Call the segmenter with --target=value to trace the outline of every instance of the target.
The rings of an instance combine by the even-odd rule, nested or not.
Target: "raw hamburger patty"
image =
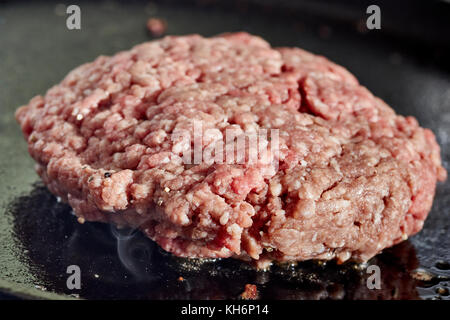
[[[112,57],[101,57],[70,72],[62,82],[50,89],[44,97],[37,96],[15,113],[28,142],[30,155],[37,161],[37,171],[50,191],[71,205],[80,221],[100,221],[139,228],[164,249],[178,256],[219,258],[230,257],[255,261],[261,266],[272,260],[283,261],[317,259],[331,259],[364,261],[421,229],[432,204],[437,180],[444,180],[447,174],[441,164],[439,147],[432,132],[419,126],[415,118],[399,116],[381,100],[375,97],[346,70],[324,58],[297,48],[273,48],[261,38],[244,33],[233,33],[206,39],[197,35],[170,37],[142,44]],[[187,164],[181,160],[183,152],[192,145],[172,138],[174,133],[184,130],[192,131],[194,120],[204,129],[217,129],[213,135],[204,135],[200,142],[202,149],[225,140],[225,131],[232,128],[241,134],[265,129],[279,129],[279,153],[270,155],[272,162]],[[247,152],[255,146],[248,145]]]

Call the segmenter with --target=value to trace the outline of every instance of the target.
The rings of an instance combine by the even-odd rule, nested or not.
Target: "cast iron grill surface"
[[[78,224],[69,207],[57,201],[38,180],[18,126],[14,120],[14,110],[37,94],[44,94],[49,87],[58,82],[73,68],[102,54],[110,55],[152,38],[146,33],[145,24],[149,17],[164,18],[168,24],[167,34],[184,34],[197,33],[208,36],[226,32],[243,30],[263,37],[274,46],[296,46],[324,55],[353,72],[362,84],[393,107],[399,114],[416,116],[421,125],[433,129],[441,146],[444,166],[449,170],[450,150],[450,79],[446,57],[448,44],[435,35],[424,42],[415,32],[408,34],[408,28],[401,27],[402,32],[390,32],[389,28],[369,32],[361,26],[367,4],[353,6],[350,21],[341,21],[315,9],[313,15],[300,5],[292,15],[288,3],[271,11],[269,1],[264,1],[264,7],[258,8],[254,1],[215,6],[182,5],[175,1],[163,3],[102,1],[96,2],[78,1],[82,14],[82,30],[69,31],[65,24],[66,16],[57,1],[35,2],[15,2],[1,1],[0,6],[0,161],[0,289],[18,297],[110,299],[237,299],[247,283],[258,285],[260,299],[449,299],[450,257],[449,221],[450,181],[438,185],[433,208],[421,232],[407,241],[384,252],[367,263],[379,265],[381,272],[381,290],[369,290],[366,285],[368,274],[363,265],[307,262],[296,265],[276,265],[268,272],[255,272],[244,263],[229,260],[200,262],[180,259],[163,252],[147,238],[132,230],[117,230],[107,225],[96,223]],[[79,265],[82,276],[82,290],[69,290],[66,285],[68,265]],[[436,23],[436,34],[445,34],[443,27]]]

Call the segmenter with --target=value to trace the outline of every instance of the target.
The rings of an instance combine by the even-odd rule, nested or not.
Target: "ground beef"
[[[240,298],[244,300],[254,300],[258,299],[258,295],[259,297],[257,286],[252,284],[246,284],[245,287],[244,291],[241,293]]]
[[[71,205],[80,221],[100,221],[138,228],[166,250],[181,257],[237,258],[256,262],[262,268],[271,260],[283,261],[316,259],[329,259],[365,261],[385,248],[397,243],[420,230],[432,204],[437,180],[444,180],[447,174],[441,164],[439,147],[432,132],[419,126],[415,118],[399,116],[381,100],[375,97],[346,70],[324,58],[297,48],[273,48],[261,38],[244,33],[233,33],[207,39],[197,35],[170,37],[142,44],[110,57],[102,56],[71,71],[62,82],[17,110],[16,117],[28,142],[30,155],[37,161],[37,171],[50,191]],[[183,152],[192,145],[173,139],[173,134],[183,129],[191,132],[195,121],[202,124],[202,130],[215,129],[215,134],[204,135],[200,145],[201,151],[218,142],[224,142],[226,129],[235,129],[240,135],[265,129],[278,129],[279,152],[268,156],[270,161],[249,163],[208,163],[186,164],[182,159]],[[246,153],[251,152],[255,145],[246,145]],[[267,149],[274,143],[268,138]]]
[[[161,36],[165,33],[167,28],[167,24],[164,20],[157,18],[151,18],[147,21],[146,25],[148,32],[153,36],[157,37]]]

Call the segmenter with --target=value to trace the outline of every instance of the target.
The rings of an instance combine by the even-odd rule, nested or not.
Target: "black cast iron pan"
[[[449,228],[450,182],[439,184],[433,208],[422,232],[396,247],[387,250],[369,262],[381,268],[381,290],[369,290],[366,284],[368,275],[365,269],[355,265],[320,264],[312,262],[274,267],[271,272],[257,272],[236,261],[187,262],[160,251],[152,242],[137,232],[113,230],[110,226],[95,223],[77,224],[68,206],[58,202],[39,182],[19,129],[13,118],[14,110],[37,94],[42,94],[73,68],[102,54],[112,54],[153,38],[146,32],[145,23],[149,17],[164,18],[168,24],[167,34],[197,33],[208,36],[224,32],[244,30],[264,37],[274,46],[298,46],[326,56],[349,69],[375,94],[381,97],[399,113],[417,117],[421,125],[433,129],[442,148],[444,166],[449,170],[450,142],[449,4],[443,1],[378,1],[382,15],[382,29],[369,31],[365,26],[367,1],[344,1],[337,4],[329,1],[214,1],[155,2],[131,1],[70,1],[80,6],[82,14],[82,29],[70,31],[66,28],[65,6],[56,1],[35,2],[21,1],[0,1],[0,286],[3,298],[169,299],[212,299],[237,298],[247,283],[256,284],[261,298],[290,299],[448,299],[450,271]],[[69,290],[66,285],[68,265],[78,265],[82,271],[81,290]]]

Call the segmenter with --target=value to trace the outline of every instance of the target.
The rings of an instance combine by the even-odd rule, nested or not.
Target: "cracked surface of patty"
[[[447,177],[441,164],[439,147],[432,132],[419,126],[415,118],[401,116],[359,84],[348,71],[324,58],[297,48],[273,48],[261,38],[244,33],[231,33],[209,38],[195,35],[165,38],[145,43],[110,57],[102,56],[71,71],[62,82],[17,110],[16,117],[28,142],[30,155],[36,160],[38,173],[51,192],[70,204],[81,221],[100,221],[139,228],[164,249],[178,256],[218,258],[231,257],[254,261],[262,268],[271,260],[284,261],[318,259],[329,259],[365,261],[382,250],[419,231],[432,205],[436,182]],[[194,121],[201,122],[203,133],[210,129],[200,142],[202,150],[225,140],[225,131],[232,129],[240,135],[265,129],[279,129],[279,153],[269,163],[203,163],[187,166],[182,160],[182,153],[192,145],[172,137],[182,129],[192,133]]]

